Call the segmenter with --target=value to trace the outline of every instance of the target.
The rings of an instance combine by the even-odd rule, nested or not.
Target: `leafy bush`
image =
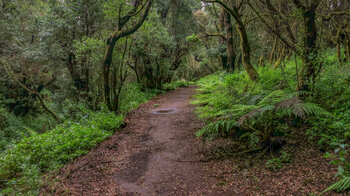
[[[174,90],[180,87],[187,87],[191,84],[193,84],[192,82],[184,80],[177,80],[179,81],[175,81],[168,83],[164,84],[163,86],[163,90],[167,91]]]
[[[244,139],[248,142],[248,146],[253,150],[258,148],[263,150],[261,156],[269,149],[282,144],[284,132],[287,127],[285,122],[298,118],[304,118],[310,115],[328,115],[328,112],[315,104],[301,101],[295,94],[290,92],[287,85],[279,85],[284,81],[282,77],[270,71],[269,69],[263,68],[260,72],[261,77],[258,83],[254,83],[249,80],[245,74],[239,73],[230,74],[222,73],[206,77],[199,81],[199,92],[196,96],[196,101],[192,102],[198,105],[197,112],[201,118],[205,118],[209,121],[208,125],[198,132],[196,136],[201,136],[205,138],[212,138],[222,136],[238,136]]]
[[[344,178],[337,182],[332,185],[325,190],[324,192],[332,191],[341,192],[348,191],[350,188],[350,177],[344,177]]]
[[[123,123],[123,117],[112,113],[99,112],[87,114],[87,118],[78,123],[74,122],[66,122],[43,134],[38,134],[31,130],[31,136],[26,137],[14,144],[0,155],[0,177],[1,187],[4,188],[3,193],[9,194],[20,193],[24,193],[32,191],[37,191],[40,185],[40,178],[41,174],[61,167],[65,164],[73,160],[77,157],[87,153],[90,149],[107,138],[113,133],[112,130],[116,130]]]
[[[198,83],[199,91],[193,104],[196,104],[199,117],[206,119],[209,123],[196,134],[204,138],[226,137],[244,138],[251,150],[276,143],[280,143],[288,126],[298,123],[300,118],[304,118],[303,125],[306,129],[306,133],[317,141],[321,150],[327,150],[336,149],[337,153],[330,153],[326,156],[332,159],[332,164],[338,165],[338,175],[341,180],[325,191],[333,190],[340,191],[348,190],[350,169],[348,147],[341,148],[349,145],[350,133],[350,71],[350,63],[337,66],[336,55],[334,51],[326,51],[320,75],[312,86],[313,91],[303,96],[303,102],[296,97],[305,93],[294,91],[297,84],[295,66],[293,61],[287,61],[283,70],[274,70],[268,67],[258,67],[260,79],[257,83],[251,82],[245,73],[219,73],[202,78]],[[271,160],[268,164],[278,166],[279,160]],[[298,65],[302,64],[298,58]]]
[[[71,104],[64,109],[65,113],[61,114],[64,118],[69,120],[44,133],[39,134],[36,126],[24,126],[29,123],[24,122],[23,118],[19,118],[7,112],[1,113],[0,118],[6,118],[6,122],[1,121],[0,128],[10,129],[14,129],[14,133],[10,138],[8,135],[0,136],[0,145],[8,146],[7,150],[0,153],[0,185],[1,193],[12,195],[22,194],[31,195],[37,195],[40,187],[42,174],[50,171],[54,171],[60,168],[65,164],[86,153],[95,146],[106,139],[119,129],[123,122],[125,113],[135,108],[140,104],[145,102],[163,91],[148,89],[143,90],[139,84],[127,84],[122,93],[121,97],[120,114],[108,111],[104,106],[101,111],[92,111],[88,109],[82,104],[75,105]],[[176,82],[174,86],[178,87],[187,84],[189,82]],[[14,138],[13,142],[10,146],[7,139]],[[7,111],[2,108],[0,111]],[[30,120],[35,124],[36,121]],[[13,126],[18,123],[18,126]]]
[[[349,151],[348,149],[349,145],[344,144],[340,144],[339,147],[334,150],[334,153],[326,153],[326,157],[332,159],[331,164],[339,166],[338,167],[338,173],[336,174],[340,179],[340,180],[329,187],[325,190],[324,191],[324,192],[331,191],[341,192],[350,190],[350,163],[348,159],[349,157]]]
[[[86,118],[82,119],[82,122],[87,125],[101,130],[114,130],[120,128],[120,126],[123,122],[124,118],[123,115],[117,115],[114,113],[107,110],[105,111],[90,112],[92,111],[88,112]]]
[[[163,93],[159,90],[155,89],[143,89],[141,85],[134,83],[130,83],[132,84],[127,84],[123,89],[120,99],[120,110],[123,114],[131,110],[136,108],[141,104],[146,102],[150,99],[158,94]]]
[[[350,137],[350,90],[348,87],[350,84],[350,74],[347,70],[350,68],[350,64],[340,67],[336,67],[332,65],[328,65],[325,70],[324,75],[321,79],[316,85],[315,92],[316,96],[317,97],[313,99],[318,103],[324,105],[328,111],[329,111],[333,114],[327,118],[315,118],[309,120],[312,125],[312,127],[308,130],[308,134],[311,136],[319,139],[319,144],[320,148],[325,148],[330,147],[335,148],[347,141]]]
[[[322,73],[322,76],[315,86],[315,96],[311,98],[317,103],[321,104],[332,114],[326,118],[324,117],[312,118],[308,121],[312,126],[306,131],[310,136],[318,140],[318,145],[321,150],[330,150],[334,149],[334,153],[326,153],[326,157],[331,158],[332,159],[331,163],[338,166],[338,176],[340,180],[336,183],[332,185],[324,191],[330,191],[332,190],[340,192],[345,191],[350,189],[350,182],[349,178],[350,174],[350,168],[348,147],[350,136],[350,91],[349,87],[350,81],[350,64],[344,64],[341,66],[335,66],[336,59],[334,55],[328,54],[324,64],[325,68]]]
[[[52,118],[46,114],[37,114],[27,115],[23,117],[21,116],[16,116],[15,114],[11,113],[7,110],[1,105],[1,99],[0,101],[0,152],[6,149],[13,141],[18,140],[26,136],[31,135],[28,129],[32,129],[37,131],[37,132],[41,133],[50,128],[50,126],[54,125],[54,122]]]

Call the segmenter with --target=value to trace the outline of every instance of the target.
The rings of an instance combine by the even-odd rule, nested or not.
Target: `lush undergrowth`
[[[139,85],[131,84],[127,84],[123,89],[123,91],[120,98],[120,112],[122,113],[126,113],[131,110],[136,108],[142,103],[146,102],[153,97],[159,94],[163,93],[163,91],[156,89],[144,89]]]
[[[6,149],[6,148],[13,140],[17,140],[31,133],[27,130],[29,129],[36,130],[39,134],[51,128],[51,125],[55,122],[50,116],[45,113],[38,115],[34,113],[30,113],[29,115],[23,116],[19,116],[12,113],[7,110],[4,105],[10,101],[2,98],[0,93],[0,152]]]
[[[281,65],[276,69],[268,66],[259,68],[260,80],[254,84],[245,73],[217,73],[201,79],[198,83],[199,89],[193,104],[196,104],[199,117],[207,120],[207,125],[196,134],[205,139],[219,137],[227,137],[243,141],[247,152],[259,152],[258,157],[284,144],[287,131],[290,127],[306,130],[307,134],[318,142],[320,150],[329,150],[328,157],[333,157],[333,163],[339,165],[339,174],[342,179],[348,178],[350,169],[347,159],[350,130],[350,115],[349,111],[350,103],[350,81],[349,64],[338,65],[333,54],[328,53],[323,63],[323,70],[315,85],[312,93],[296,92],[297,81],[296,74],[296,69],[294,61],[287,61],[285,65]]]
[[[113,132],[119,128],[123,121],[123,116],[112,113],[103,111],[99,112],[92,112],[86,113],[87,117],[79,122],[66,122],[47,132],[42,134],[38,134],[33,131],[30,136],[26,137],[10,146],[0,157],[0,168],[1,172],[0,177],[1,187],[7,187],[1,192],[5,194],[16,194],[20,193],[33,194],[37,194],[37,191],[40,186],[40,180],[41,174],[61,167],[66,163],[81,155],[85,154],[93,147],[110,136]]]
[[[163,90],[167,91],[172,90],[174,90],[180,87],[187,87],[192,84],[194,84],[194,83],[190,81],[180,80],[179,81],[171,82],[172,83],[167,83],[163,85]]]
[[[120,112],[116,114],[105,109],[98,111],[94,111],[87,109],[82,105],[78,105],[74,109],[70,108],[66,110],[74,111],[75,118],[72,118],[41,134],[41,129],[35,129],[43,122],[28,118],[21,118],[7,112],[1,117],[7,120],[3,126],[5,131],[2,131],[1,140],[2,148],[5,149],[0,155],[0,188],[2,194],[9,195],[17,195],[21,194],[32,195],[37,195],[39,189],[42,184],[42,174],[52,171],[56,171],[67,163],[82,155],[87,153],[90,149],[106,139],[119,129],[123,123],[124,115],[129,111],[136,108],[142,103],[146,102],[154,96],[165,91],[148,89],[144,90],[139,85],[133,84],[127,84],[123,91],[121,99]],[[165,90],[175,89],[176,87],[188,86],[189,82],[172,82],[165,85]],[[42,115],[41,118],[46,119]]]

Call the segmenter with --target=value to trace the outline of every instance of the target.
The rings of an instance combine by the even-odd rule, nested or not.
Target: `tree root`
[[[259,159],[260,158],[267,153],[267,151],[271,148],[267,147],[265,148],[264,149],[264,150],[259,153],[259,155],[254,159]]]

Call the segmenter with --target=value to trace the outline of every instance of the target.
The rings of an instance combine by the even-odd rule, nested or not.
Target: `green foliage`
[[[66,121],[57,126],[45,112],[34,93],[29,93],[20,87],[7,76],[1,67],[0,72],[0,186],[5,194],[13,195],[22,193],[36,195],[42,173],[62,167],[66,163],[83,154],[117,130],[123,122],[123,115],[164,90],[171,90],[191,84],[188,80],[196,79],[219,70],[227,49],[223,39],[218,36],[205,36],[210,33],[218,33],[225,36],[218,17],[217,6],[204,6],[197,1],[179,0],[154,1],[153,7],[141,28],[133,34],[118,41],[114,50],[110,72],[111,92],[119,91],[111,96],[118,110],[118,114],[107,111],[103,104],[103,83],[101,67],[106,47],[106,40],[124,18],[116,20],[119,16],[124,16],[134,9],[133,4],[138,1],[114,0],[49,0],[21,1],[20,0],[0,1],[0,60],[6,60],[18,79],[26,86],[34,91],[39,91],[48,107]],[[324,150],[336,148],[336,153],[326,155],[333,159],[332,163],[338,165],[340,181],[326,190],[345,190],[349,183],[348,145],[350,137],[350,64],[338,63],[334,51],[329,50],[322,54],[320,49],[319,57],[322,62],[322,68],[314,84],[310,84],[311,92],[294,92],[297,85],[296,69],[294,61],[288,60],[280,64],[276,70],[267,65],[257,68],[260,80],[256,83],[252,82],[244,72],[229,73],[218,73],[199,80],[199,91],[194,102],[197,106],[197,114],[209,123],[196,135],[205,138],[225,137],[240,138],[245,141],[250,149],[267,149],[279,144],[287,134],[286,130],[297,121],[302,119],[309,135],[317,140],[320,148]],[[248,23],[245,25],[251,45],[252,62],[258,62],[260,56],[270,56],[272,61],[289,52],[284,50],[270,54],[271,34],[265,32],[265,28],[256,28],[256,24]],[[346,57],[346,29],[332,29],[338,25],[332,24],[321,29],[330,28],[330,32],[320,34],[316,43],[321,48],[330,46],[329,35],[341,30],[339,39],[343,46],[341,57]],[[306,34],[299,24],[303,18],[302,9],[293,9],[288,19],[295,27],[298,33],[294,35],[298,50],[303,47],[302,34]],[[272,168],[281,167],[286,158],[283,153],[281,157],[270,160],[267,164]],[[136,22],[142,14],[142,10],[132,17],[126,27]],[[242,54],[235,50],[237,67],[241,64]],[[234,46],[238,48],[238,34],[234,31]],[[245,16],[251,13],[246,9],[241,17],[245,21],[250,22]],[[329,6],[321,6],[320,13],[327,13]],[[314,59],[316,55],[312,51],[308,59]],[[299,68],[304,63],[298,58]],[[277,50],[284,48],[278,42]],[[347,4],[343,2],[341,7],[345,9]],[[303,95],[303,100],[298,99],[298,95]],[[323,26],[329,22],[322,21]],[[334,4],[334,10],[339,9]]]
[[[305,118],[312,115],[318,116],[329,115],[328,112],[317,105],[309,102],[303,102],[292,93],[291,94],[286,86],[279,86],[280,82],[285,80],[269,69],[264,68],[259,70],[261,77],[258,83],[249,82],[247,76],[241,73],[228,74],[224,73],[215,74],[202,79],[197,83],[200,87],[196,99],[193,103],[200,106],[196,108],[199,116],[208,120],[210,123],[197,133],[197,136],[201,136],[205,138],[212,138],[220,136],[238,136],[247,140],[251,148],[255,148],[259,147],[266,148],[270,148],[283,142],[281,138],[288,127],[285,123],[296,118]]]
[[[335,183],[326,189],[323,193],[330,191],[342,192],[350,190],[350,177],[344,177],[343,179]]]
[[[292,163],[294,161],[291,156],[292,155],[284,151],[282,151],[282,155],[281,156],[277,158],[273,158],[267,161],[266,164],[265,164],[268,169],[273,170],[277,170],[283,168],[284,165],[282,164],[288,163]]]
[[[337,176],[341,179],[326,189],[323,193],[326,192],[331,191],[342,192],[350,190],[350,163],[348,159],[349,157],[349,153],[348,149],[349,145],[344,144],[340,144],[334,151],[334,153],[326,153],[326,157],[332,159],[331,164],[339,166],[338,167],[338,171]]]
[[[193,84],[192,82],[184,80],[177,80],[179,81],[175,81],[168,83],[164,84],[162,89],[166,91],[174,90],[180,87],[187,87],[191,84]]]
[[[318,141],[320,149],[325,150],[335,148],[335,153],[327,153],[327,157],[332,159],[331,163],[338,166],[338,174],[340,181],[325,191],[335,190],[341,191],[347,189],[350,169],[349,162],[348,145],[350,134],[350,91],[348,87],[350,80],[349,64],[344,63],[341,67],[335,66],[337,59],[334,52],[326,51],[321,76],[313,86],[314,92],[310,93],[300,92],[295,92],[296,81],[294,61],[287,61],[282,74],[282,70],[275,70],[268,67],[259,68],[260,80],[256,83],[251,82],[245,73],[219,73],[202,78],[198,83],[199,90],[193,103],[197,105],[197,112],[200,117],[206,119],[209,124],[195,134],[204,138],[227,137],[244,139],[251,150],[280,142],[286,135],[286,131],[289,126],[293,126],[303,118],[303,125],[307,128],[306,133]],[[283,166],[281,157],[270,160],[266,163],[268,168],[275,169]],[[303,102],[296,96],[303,96]],[[301,64],[299,57],[297,64]]]
[[[123,89],[120,99],[121,99],[120,107],[120,111],[121,113],[125,113],[136,108],[141,104],[146,102],[150,99],[158,94],[162,93],[160,90],[156,89],[143,89],[141,85],[139,84],[131,83],[126,85]]]
[[[137,60],[145,62],[141,65],[143,68],[143,70],[138,72],[140,83],[146,88],[155,88],[162,89],[162,86],[165,81],[172,77],[175,71],[171,69],[174,58],[172,52],[177,49],[174,39],[170,34],[164,23],[160,19],[158,13],[153,12],[149,15],[148,19],[133,36],[134,41],[134,45],[131,49],[132,54]]]
[[[324,191],[335,191],[340,192],[349,190],[349,182],[350,170],[348,146],[348,142],[350,138],[350,90],[348,87],[350,83],[350,75],[349,71],[350,64],[345,64],[341,66],[335,66],[337,61],[336,56],[333,51],[327,51],[322,76],[315,86],[315,97],[312,99],[317,103],[323,105],[332,115],[325,117],[311,118],[308,122],[312,125],[307,131],[307,133],[310,137],[318,140],[318,145],[321,150],[335,149],[333,153],[326,153],[326,157],[333,159],[330,163],[338,166],[338,171],[337,175],[341,179]]]
[[[82,40],[75,40],[75,42],[73,45],[73,47],[75,51],[77,60],[80,60],[84,59],[88,55],[89,62],[85,62],[90,64],[90,66],[97,64],[103,59],[103,55],[104,41],[96,38],[82,37]]]
[[[194,34],[186,37],[186,41],[198,41],[198,37],[200,36]]]
[[[110,136],[114,130],[119,128],[123,121],[123,117],[107,112],[100,112],[95,113],[91,112],[87,113],[86,119],[82,119],[80,123],[74,122],[66,122],[47,132],[42,134],[38,134],[31,130],[31,136],[25,137],[19,141],[14,143],[10,148],[2,153],[0,157],[0,170],[3,171],[0,175],[1,187],[4,188],[3,193],[8,194],[30,193],[30,191],[37,191],[40,185],[40,178],[41,174],[62,167],[64,164],[73,160],[77,157],[87,153],[90,149]]]
[[[129,11],[131,10],[132,6],[131,4],[126,3],[126,0],[110,0],[103,3],[103,11],[107,19],[112,19],[113,21],[116,17],[117,19],[118,14],[124,15],[125,14]],[[119,9],[122,7],[124,9]]]
[[[231,133],[233,129],[237,127],[237,122],[234,120],[219,120],[210,123],[204,127],[199,131],[196,134],[197,137],[210,138],[215,138],[221,136],[225,136]]]
[[[86,108],[83,103],[76,105],[71,104],[65,108],[66,114],[65,118],[71,120],[57,126],[57,127],[42,134],[37,133],[36,126],[22,126],[25,124],[20,124],[16,127],[9,126],[14,132],[19,134],[15,141],[9,147],[7,142],[3,145],[9,148],[0,154],[0,170],[5,172],[0,172],[0,185],[3,194],[18,194],[37,195],[42,182],[41,179],[42,174],[50,171],[54,171],[60,168],[65,164],[86,153],[92,148],[113,134],[113,132],[119,129],[123,122],[123,114],[135,108],[140,104],[145,102],[162,91],[149,89],[143,90],[140,85],[134,84],[127,84],[122,93],[121,102],[121,115],[110,112],[105,107],[100,111],[92,111]],[[13,124],[17,123],[20,118],[12,116],[17,119]],[[5,116],[6,120],[10,122],[11,118]],[[36,124],[38,121],[31,120]],[[6,134],[5,139],[9,138]],[[0,117],[3,118],[3,112]]]
[[[283,164],[282,164],[280,159],[278,158],[274,158],[269,160],[268,160],[265,165],[266,165],[267,168],[271,170],[277,170],[282,168],[283,166]]]
[[[87,113],[87,116],[82,121],[83,124],[88,124],[86,125],[94,127],[100,130],[111,130],[116,131],[116,129],[119,129],[121,124],[122,124],[124,119],[123,115],[116,116],[116,114],[107,110],[105,111],[91,112]]]
[[[51,117],[44,113],[36,113],[22,117],[23,116],[18,116],[11,112],[10,113],[4,104],[10,100],[3,100],[5,99],[0,97],[0,152],[6,149],[13,141],[18,140],[24,137],[29,135],[30,133],[27,129],[35,130],[40,133],[44,132],[52,126],[54,125],[54,121]]]
[[[349,69],[350,65],[348,64],[341,67],[336,67],[329,62],[329,64],[326,64],[327,68],[325,71],[324,75],[321,79],[316,85],[316,89],[317,99],[314,100],[328,108],[326,109],[332,112],[332,116],[328,118],[324,118],[310,119],[310,123],[312,124],[312,128],[308,129],[308,134],[313,137],[319,139],[319,144],[320,148],[324,148],[331,147],[335,148],[350,138],[350,90],[348,87],[350,83],[349,78],[350,78],[350,74],[347,70]]]

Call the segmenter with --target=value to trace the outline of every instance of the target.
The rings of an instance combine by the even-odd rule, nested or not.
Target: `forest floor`
[[[265,167],[266,160],[256,160],[245,155],[231,157],[215,156],[232,148],[233,144],[226,140],[216,140],[204,146],[200,139],[195,137],[194,133],[204,126],[203,122],[194,115],[195,107],[190,102],[195,92],[195,86],[187,88],[181,88],[166,94],[158,96],[128,114],[126,121],[127,126],[94,149],[86,155],[77,159],[60,170],[56,183],[42,189],[41,195],[182,195],[306,195],[312,193],[318,193],[335,181],[336,168],[329,166],[329,160],[323,159],[323,153],[314,148],[313,144],[301,135],[297,135],[287,143],[286,149],[290,148],[293,152],[293,163],[289,163],[279,170],[271,171]]]

